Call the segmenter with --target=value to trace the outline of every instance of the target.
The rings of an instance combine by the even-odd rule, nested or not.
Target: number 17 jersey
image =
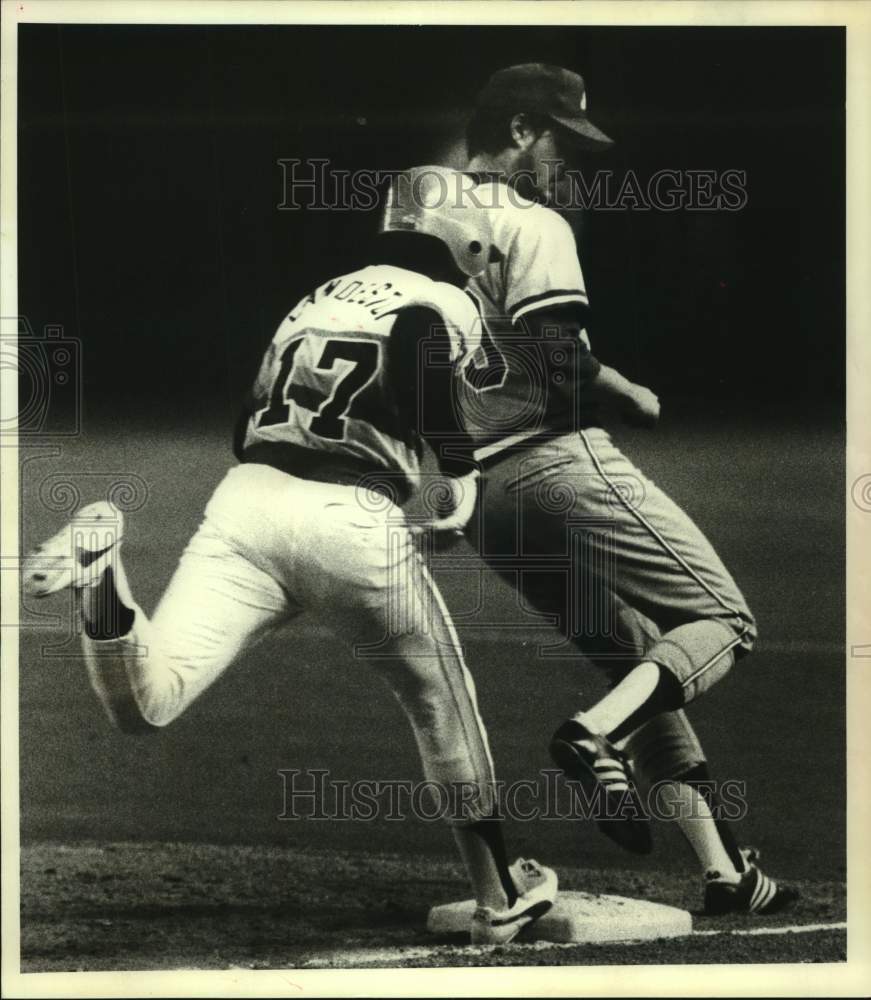
[[[471,299],[458,288],[390,265],[373,265],[328,281],[298,303],[280,325],[264,357],[254,388],[254,406],[245,430],[243,452],[259,443],[282,444],[353,459],[355,464],[400,471],[414,484],[420,471],[420,445],[397,401],[397,380],[420,384],[422,370],[398,371],[390,358],[391,332],[403,308],[422,307],[433,311],[443,321],[442,344],[446,330],[450,365],[460,364],[480,346],[480,317]]]

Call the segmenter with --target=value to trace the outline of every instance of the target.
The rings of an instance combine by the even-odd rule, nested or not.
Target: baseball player
[[[492,241],[488,214],[467,203],[446,202],[440,190],[453,171],[420,167],[397,178],[370,261],[358,271],[328,280],[297,304],[281,323],[265,355],[235,443],[240,461],[219,484],[154,614],[148,618],[131,595],[118,551],[123,533],[121,513],[103,501],[82,509],[63,530],[29,556],[24,569],[25,590],[38,598],[72,586],[81,611],[87,667],[92,686],[112,721],[124,731],[154,731],[172,722],[253,643],[305,610],[316,611],[355,639],[355,655],[368,659],[399,700],[413,728],[426,778],[463,797],[447,814],[478,903],[471,925],[472,942],[505,943],[552,906],[558,886],[554,871],[522,858],[509,868],[496,811],[493,765],[473,683],[442,597],[427,570],[400,504],[420,485],[421,420],[424,411],[434,444],[446,432],[454,444],[462,438],[443,382],[479,343],[479,317],[470,299],[459,289],[486,266]],[[444,457],[441,470],[450,478],[468,471],[467,459]]]
[[[592,356],[587,332],[589,305],[572,232],[565,220],[544,204],[566,180],[565,168],[582,152],[605,150],[612,142],[586,117],[587,97],[581,76],[556,66],[526,63],[496,72],[481,92],[467,134],[470,158],[467,170],[479,201],[491,214],[497,260],[470,281],[469,291],[486,319],[482,345],[465,369],[464,405],[482,471],[481,516],[469,522],[468,535],[485,560],[514,584],[533,608],[571,620],[579,614],[593,620],[596,628],[572,637],[586,655],[608,672],[613,688],[599,703],[570,717],[554,734],[550,753],[567,776],[598,797],[601,829],[624,846],[642,853],[651,850],[649,824],[633,787],[630,759],[648,782],[659,784],[661,806],[667,802],[705,871],[705,911],[772,913],[797,897],[761,872],[751,849],[739,849],[725,819],[713,816],[718,804],[701,746],[681,708],[724,676],[734,661],[751,650],[757,629],[743,596],[711,546],[690,518],[619,451],[603,426],[602,407],[616,408],[629,423],[651,425],[658,419],[659,401],[649,389],[632,383]],[[580,545],[585,554],[572,575],[541,570]],[[580,570],[588,574],[584,594],[575,593]]]

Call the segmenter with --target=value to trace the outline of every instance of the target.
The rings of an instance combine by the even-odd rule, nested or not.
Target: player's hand
[[[622,415],[625,422],[631,426],[644,427],[652,427],[656,425],[660,414],[660,403],[656,394],[644,386],[633,384],[629,392],[625,397],[622,409]]]
[[[411,527],[412,533],[419,534],[427,530],[443,533],[463,534],[463,530],[474,512],[477,498],[477,482],[480,474],[477,469],[461,477],[445,476],[445,482],[450,492],[450,498],[445,506],[449,513],[426,522],[417,524]]]

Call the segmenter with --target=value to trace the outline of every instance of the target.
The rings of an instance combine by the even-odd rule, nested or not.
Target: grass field
[[[842,442],[837,431],[810,422],[798,428],[774,417],[712,428],[686,423],[626,439],[627,452],[695,516],[722,554],[759,618],[758,650],[691,711],[718,778],[745,781],[749,812],[739,826],[742,841],[763,849],[766,872],[800,883],[804,899],[794,911],[774,920],[696,920],[697,934],[687,941],[658,945],[558,948],[521,944],[489,954],[425,935],[426,908],[466,893],[445,827],[419,821],[338,822],[284,819],[282,769],[327,769],[334,780],[420,778],[419,765],[405,719],[381,686],[316,619],[303,620],[245,657],[177,723],[155,737],[127,738],[109,728],[87,686],[75,641],[69,639],[70,607],[61,597],[24,608],[21,647],[22,966],[24,970],[418,965],[836,961],[845,958],[845,894],[844,573]],[[34,544],[63,521],[61,493],[50,486],[68,479],[88,502],[133,473],[148,491],[141,509],[129,516],[124,562],[145,610],[152,608],[228,459],[226,438],[174,431],[149,435],[131,431],[90,433],[53,457],[33,450],[22,468],[24,546]],[[600,692],[602,682],[583,661],[539,657],[538,646],[554,636],[518,616],[509,590],[484,574],[485,614],[517,625],[512,631],[470,627],[462,633],[501,778],[512,782],[548,768],[547,737],[569,707]],[[564,887],[636,895],[698,910],[702,896],[693,858],[674,827],[657,824],[655,852],[644,859],[624,855],[590,825],[568,820],[508,823],[509,850],[556,865]],[[455,613],[469,608],[478,580],[442,574],[445,596]],[[748,934],[774,924],[799,933]]]

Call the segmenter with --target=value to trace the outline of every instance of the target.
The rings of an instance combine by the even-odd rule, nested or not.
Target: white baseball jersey
[[[481,346],[464,369],[465,380],[477,398],[468,396],[464,411],[470,433],[483,443],[498,438],[513,442],[538,433],[547,404],[546,397],[554,368],[549,355],[553,353],[556,367],[566,362],[559,357],[565,346],[555,341],[538,350],[515,324],[530,312],[568,304],[589,305],[573,232],[567,222],[553,210],[525,199],[501,181],[486,181],[475,188],[476,199],[489,213],[499,260],[490,263],[482,275],[470,280],[467,291],[478,304],[485,322]],[[579,333],[587,350],[590,344],[585,329]]]
[[[406,307],[426,307],[441,316],[448,334],[451,363],[459,362],[480,346],[481,320],[472,300],[458,288],[397,267],[377,264],[328,281],[300,302],[281,323],[264,358],[254,389],[257,405],[247,424],[243,449],[262,442],[283,443],[354,458],[380,468],[402,471],[413,483],[419,472],[419,454],[400,415],[388,376],[387,347],[398,313]],[[418,373],[409,371],[404,377],[414,380]]]
[[[485,318],[503,324],[514,323],[531,310],[573,302],[588,305],[588,300],[573,233],[567,222],[553,210],[525,199],[503,182],[490,180],[476,187],[474,193],[479,203],[487,209],[491,221],[494,243],[502,259],[491,263],[482,275],[469,281],[469,290],[479,298]]]

